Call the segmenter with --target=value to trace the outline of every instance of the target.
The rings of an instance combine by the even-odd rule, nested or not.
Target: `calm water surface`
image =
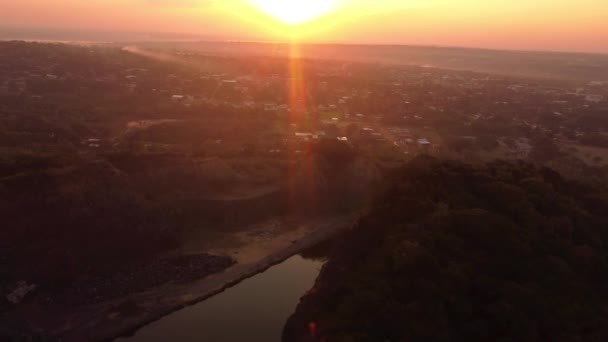
[[[181,310],[143,328],[130,338],[116,340],[123,342],[153,342],[157,341],[210,342],[279,342],[283,328],[289,316],[293,314],[300,298],[313,286],[324,261],[304,259],[300,256],[294,256],[286,261],[231,288],[201,303]]]

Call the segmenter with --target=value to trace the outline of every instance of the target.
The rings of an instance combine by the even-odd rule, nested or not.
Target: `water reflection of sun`
[[[315,20],[335,10],[337,6],[338,0],[249,0],[258,9],[276,19],[286,24],[292,25],[296,25]]]

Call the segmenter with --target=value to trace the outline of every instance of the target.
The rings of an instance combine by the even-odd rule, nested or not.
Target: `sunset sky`
[[[295,6],[314,6],[310,8],[297,8],[290,17],[281,1],[300,2],[296,0],[18,0],[0,0],[0,25],[26,27],[45,27],[79,29],[191,33],[225,39],[256,40],[286,40],[295,36],[304,41],[354,43],[438,45],[510,49],[608,52],[608,0],[603,0],[388,0],[334,0],[334,4],[326,5],[330,0],[306,0]],[[303,13],[317,19],[294,25],[284,23],[280,17],[292,18]]]

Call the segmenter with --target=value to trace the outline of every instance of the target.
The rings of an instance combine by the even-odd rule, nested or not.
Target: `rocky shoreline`
[[[133,266],[123,270],[109,278],[100,276],[93,278],[85,279],[70,286],[57,300],[65,305],[73,306],[97,304],[143,291],[171,282],[191,282],[222,271],[232,266],[236,263],[231,257],[219,256],[202,253],[204,254],[182,255],[170,258],[160,258],[142,266]]]
[[[188,282],[175,282],[156,287],[145,292],[138,293],[111,301],[84,307],[62,319],[62,327],[53,331],[52,336],[63,341],[110,341],[122,336],[129,336],[144,326],[185,307],[196,304],[225,290],[305,250],[334,237],[338,234],[347,230],[352,226],[353,217],[341,217],[319,221],[315,231],[299,239],[292,241],[281,248],[271,252],[264,258],[255,263],[241,264],[236,264],[218,273],[212,274],[202,279]]]

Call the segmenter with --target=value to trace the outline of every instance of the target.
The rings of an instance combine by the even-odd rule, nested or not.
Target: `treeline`
[[[112,273],[128,262],[144,260],[175,243],[173,228],[166,215],[151,201],[140,194],[127,176],[106,161],[76,160],[65,161],[60,158],[31,155],[4,157],[0,166],[3,174],[0,178],[0,213],[3,218],[3,228],[0,234],[0,250],[6,263],[7,282],[23,279],[39,284],[52,291],[68,284],[83,275]]]
[[[608,339],[608,296],[605,290],[608,285],[608,195],[605,185],[591,186],[568,180],[551,170],[520,162],[496,162],[479,167],[421,156],[393,175],[384,195],[379,198],[370,211],[338,246],[314,287],[304,299],[286,326],[283,341],[602,341]]]

